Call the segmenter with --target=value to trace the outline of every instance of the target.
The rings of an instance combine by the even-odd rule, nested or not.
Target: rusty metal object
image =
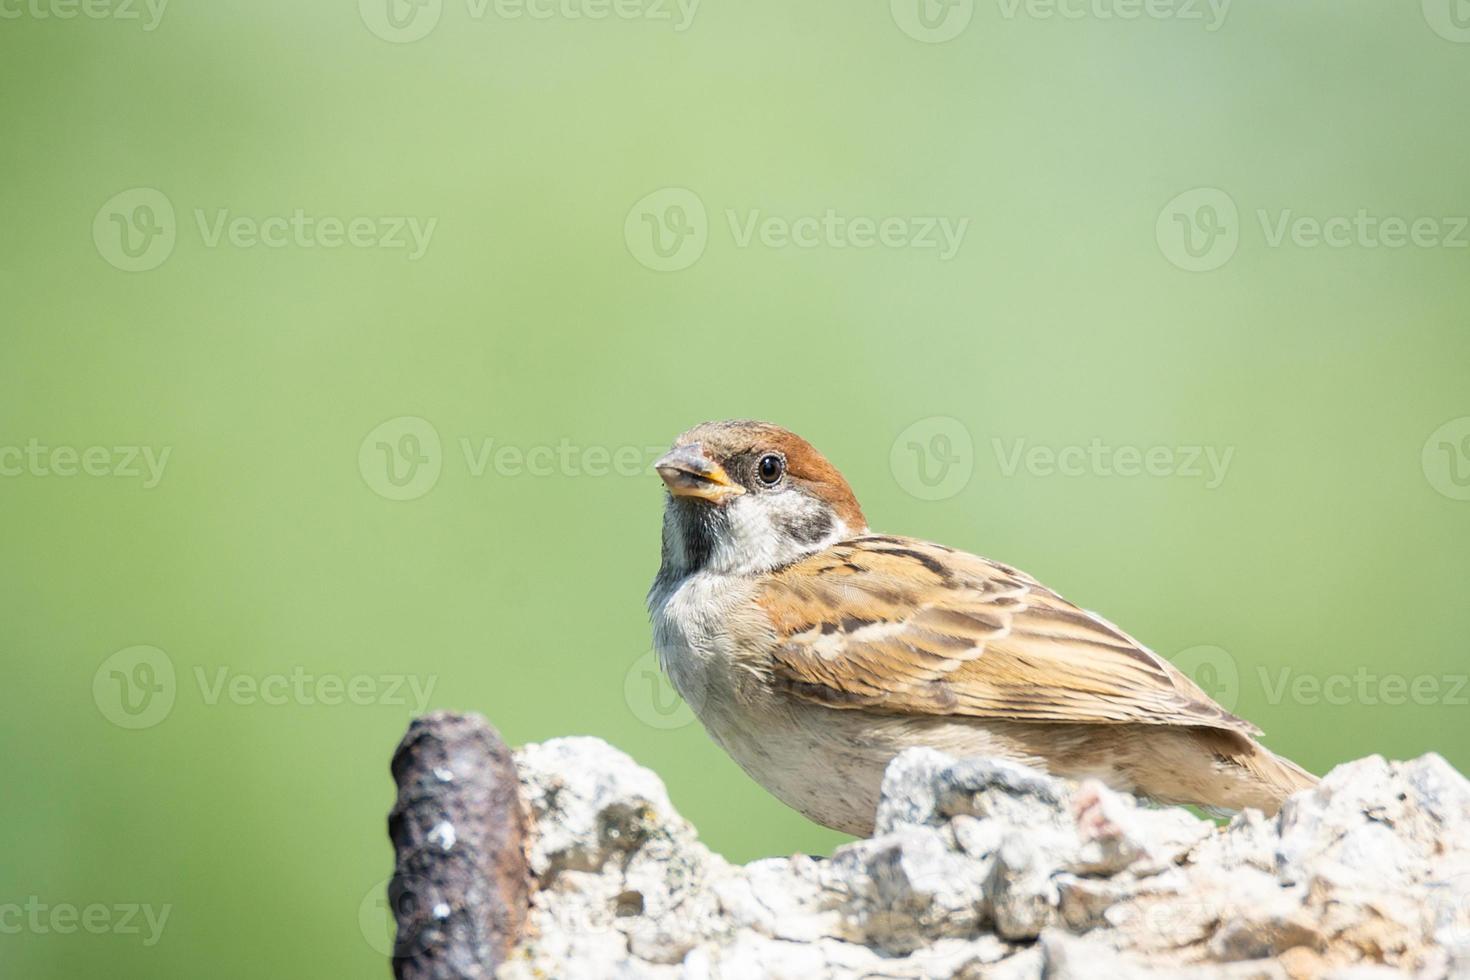
[[[526,821],[510,750],[492,726],[479,716],[439,712],[412,721],[391,762],[399,793],[387,824],[396,852],[395,874],[389,885],[389,902],[398,926],[392,967],[398,980],[443,980],[490,977],[520,937],[526,919],[531,885],[525,850]]]

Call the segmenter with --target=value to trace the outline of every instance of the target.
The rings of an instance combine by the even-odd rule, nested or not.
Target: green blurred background
[[[389,756],[425,687],[428,706],[483,711],[514,744],[577,732],[601,735],[656,770],[709,845],[734,859],[832,848],[843,840],[788,811],[747,780],[652,680],[644,594],[657,566],[661,492],[648,452],[706,417],[763,416],[806,434],[850,477],[875,528],[927,537],[1016,563],[1180,662],[1267,731],[1269,744],[1317,771],[1370,752],[1405,758],[1434,749],[1470,768],[1466,633],[1470,633],[1470,330],[1469,181],[1470,8],[1313,2],[1217,10],[1186,0],[1128,19],[1128,0],[1094,0],[1070,18],[1038,4],[818,3],[623,0],[602,19],[461,0],[170,3],[159,18],[138,0],[93,0],[96,19],[61,0],[3,0],[0,21],[0,291],[0,621],[4,621],[0,727],[0,973],[11,977],[384,976]],[[1083,447],[1171,448],[1159,474],[1127,477],[1089,461],[1076,476],[1009,460],[1014,449]],[[813,247],[779,246],[780,223],[746,240],[748,222],[827,215],[895,220],[889,243],[862,247],[862,227],[820,228]],[[1333,247],[1277,225],[1360,213],[1422,224],[1420,240],[1393,248],[1360,225]],[[300,210],[317,231],[250,248],[250,223]],[[109,475],[57,475],[79,464],[35,447],[105,448]],[[435,225],[423,253],[382,245],[397,216]],[[107,906],[97,935],[25,908]],[[932,217],[969,221],[955,254],[922,245]],[[170,452],[159,480],[133,475],[119,446]],[[1189,446],[1233,453],[1220,482],[1190,472]],[[116,906],[169,907],[155,943],[140,912],[129,932]],[[361,217],[360,244],[327,248],[332,223]],[[534,474],[499,447],[538,451]],[[219,215],[249,220],[215,241]],[[329,686],[284,689],[295,671]]]

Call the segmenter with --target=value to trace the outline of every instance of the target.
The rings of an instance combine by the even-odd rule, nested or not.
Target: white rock
[[[910,749],[893,761],[885,775],[875,837],[842,846],[829,858],[767,858],[738,868],[709,852],[671,806],[659,778],[598,739],[570,737],[520,749],[516,762],[534,827],[528,851],[538,885],[524,941],[498,973],[502,980],[556,977],[674,980],[964,977],[991,980],[1239,980],[1306,976],[1358,980],[1470,978],[1470,784],[1436,754],[1402,764],[1373,757],[1341,766],[1270,819],[1249,811],[1221,829],[1178,808],[1150,808],[1092,782],[1077,786],[1016,765]]]

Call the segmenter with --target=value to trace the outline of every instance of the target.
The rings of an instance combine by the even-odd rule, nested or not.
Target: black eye
[[[761,481],[767,485],[773,485],[779,481],[784,471],[784,462],[779,455],[769,454],[761,458],[758,465],[758,474]]]

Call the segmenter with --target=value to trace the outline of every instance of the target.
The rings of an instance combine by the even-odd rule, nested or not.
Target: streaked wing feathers
[[[1227,712],[1177,669],[1104,620],[1082,610],[1015,569],[934,544],[906,538],[871,535],[844,542],[776,573],[756,597],[777,635],[772,668],[776,681],[800,698],[839,708],[1031,721],[1205,726],[1259,735],[1255,726]]]

